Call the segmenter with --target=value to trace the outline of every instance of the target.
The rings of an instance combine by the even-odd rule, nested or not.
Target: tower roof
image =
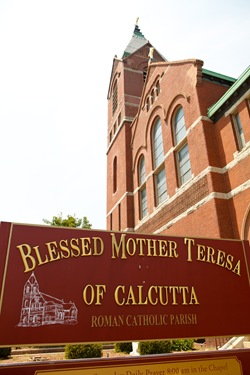
[[[137,22],[136,22],[134,30],[132,37],[123,54],[122,59],[126,58],[128,56],[143,46],[149,42],[144,36],[141,32]]]

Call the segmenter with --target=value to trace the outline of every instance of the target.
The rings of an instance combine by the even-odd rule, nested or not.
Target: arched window
[[[139,193],[139,201],[140,215],[140,219],[141,219],[146,216],[148,212],[147,205],[146,183],[146,175],[145,160],[144,156],[141,156],[139,163],[138,174],[138,179],[140,188]]]
[[[186,129],[184,117],[184,112],[182,107],[179,107],[176,113],[174,123],[175,145],[176,144],[178,144],[186,135]]]
[[[112,95],[112,114],[114,115],[115,112],[117,108],[118,104],[118,92],[117,79],[114,83],[114,85]]]
[[[165,168],[161,169],[159,173],[155,174],[156,192],[156,201],[157,205],[158,205],[164,201],[166,200],[167,196],[166,177]]]
[[[235,113],[233,116],[234,129],[236,138],[239,151],[243,148],[245,147],[246,143],[243,131],[241,120],[239,114],[240,113]]]
[[[151,97],[151,105],[153,105],[155,98],[155,93],[153,88],[151,91],[151,95],[150,93]]]
[[[145,159],[143,155],[140,159],[139,166],[139,176],[138,181],[139,179],[139,185],[141,185],[145,182],[146,178],[146,172],[145,163]]]
[[[183,185],[187,181],[192,177],[191,166],[188,146],[186,134],[186,128],[184,116],[184,112],[182,107],[178,107],[178,108],[174,116],[173,127],[174,138],[176,147],[175,150],[176,163],[179,182],[179,186]]]
[[[164,201],[167,197],[166,174],[164,164],[164,154],[162,134],[162,130],[161,121],[159,117],[158,117],[154,125],[152,135],[152,139],[153,161],[153,165],[155,170],[154,173],[155,189],[156,205],[158,205]]]
[[[163,162],[164,158],[163,142],[162,137],[162,133],[161,122],[160,118],[158,118],[154,126],[153,131],[153,148],[154,164],[154,168],[156,168]]]
[[[155,93],[156,97],[158,97],[160,92],[160,84],[158,80],[156,84]]]
[[[113,192],[114,194],[117,190],[117,157],[115,157],[113,163]]]

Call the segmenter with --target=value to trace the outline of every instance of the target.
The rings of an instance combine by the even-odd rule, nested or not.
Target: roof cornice
[[[239,96],[243,95],[249,88],[250,84],[250,66],[248,66],[248,67],[235,82],[218,101],[208,109],[208,117],[212,119],[215,123],[220,117],[222,117],[224,112],[227,110],[229,106],[232,106],[233,102],[239,99]]]

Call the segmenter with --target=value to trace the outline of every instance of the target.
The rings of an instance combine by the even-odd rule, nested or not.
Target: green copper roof
[[[143,46],[148,43],[148,41],[141,32],[137,24],[136,23],[132,37],[123,54],[122,59],[128,56]]]
[[[223,80],[228,81],[232,83],[233,83],[237,80],[236,79],[222,74],[218,73],[202,68],[202,72],[204,76],[208,76]]]
[[[134,33],[132,33],[138,37],[145,39],[144,35],[142,34],[137,24],[135,26]]]
[[[249,66],[234,83],[220,99],[213,105],[208,109],[208,117],[210,117],[211,118],[233,95],[234,94],[238,91],[243,84],[246,86],[246,90],[248,85],[246,85],[247,78],[248,80],[250,76],[250,66]]]

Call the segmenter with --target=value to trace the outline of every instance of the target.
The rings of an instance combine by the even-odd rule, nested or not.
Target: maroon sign
[[[245,335],[250,334],[250,324],[248,313],[250,307],[249,246],[248,242],[200,238],[176,237],[41,226],[6,223],[0,224],[0,273],[1,283],[0,306],[0,346],[9,346],[98,342],[135,341],[196,337]]]

